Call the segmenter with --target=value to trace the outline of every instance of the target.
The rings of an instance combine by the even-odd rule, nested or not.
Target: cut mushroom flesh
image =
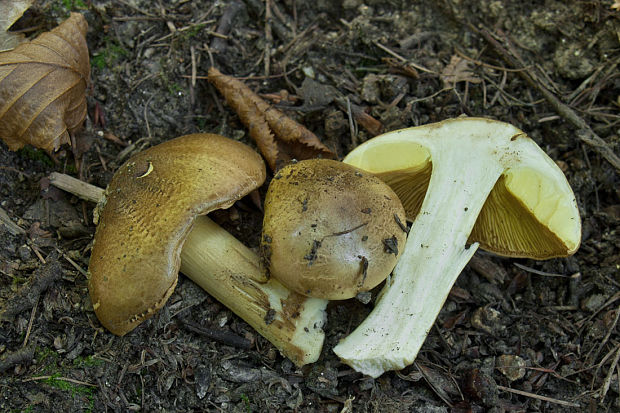
[[[487,249],[504,255],[530,257],[539,259],[571,255],[580,244],[581,225],[575,198],[561,170],[536,144],[521,131],[506,123],[480,118],[460,118],[424,126],[391,132],[368,141],[351,152],[343,161],[377,174],[387,181],[401,198],[410,219],[414,219],[403,253],[394,270],[391,283],[387,284],[378,303],[367,319],[350,335],[333,349],[339,357],[357,370],[375,377],[388,370],[400,369],[412,363],[458,275],[474,253],[479,243]]]

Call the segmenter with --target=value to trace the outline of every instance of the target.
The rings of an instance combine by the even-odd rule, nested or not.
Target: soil
[[[620,337],[617,324],[620,313],[620,179],[612,158],[618,155],[620,139],[620,11],[612,0],[572,1],[348,0],[342,1],[248,0],[242,1],[50,0],[37,2],[14,27],[36,35],[57,25],[75,10],[88,19],[92,85],[88,92],[89,111],[84,130],[76,138],[84,158],[79,172],[70,147],[51,155],[29,147],[13,152],[0,145],[0,206],[15,226],[0,225],[0,302],[4,311],[0,332],[0,411],[310,411],[344,412],[617,411],[620,407]],[[48,175],[53,171],[69,173],[104,188],[116,169],[133,153],[171,138],[192,132],[214,132],[254,145],[245,126],[204,77],[212,63],[224,73],[239,78],[281,110],[317,134],[340,157],[377,133],[464,115],[489,117],[512,123],[532,137],[563,169],[576,195],[583,223],[582,245],[574,257],[544,261],[502,258],[480,251],[458,279],[414,365],[372,380],[341,363],[331,350],[373,307],[354,299],[329,303],[324,350],[318,362],[298,369],[250,327],[181,274],[176,290],[162,311],[122,338],[103,330],[90,303],[85,275],[95,227],[92,221],[93,205],[49,186]],[[262,212],[246,198],[230,209],[211,216],[252,249],[258,246]],[[250,351],[215,341],[188,328],[188,320],[214,332],[230,333],[251,340]],[[265,3],[272,5],[266,19]]]

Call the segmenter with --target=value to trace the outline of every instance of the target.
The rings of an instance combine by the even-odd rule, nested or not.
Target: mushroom
[[[580,243],[581,233],[580,218],[574,195],[564,175],[555,163],[523,132],[507,123],[481,118],[459,118],[424,126],[394,131],[374,138],[359,146],[346,156],[343,161],[376,174],[389,183],[402,200],[409,218],[414,219],[402,254],[374,309],[356,330],[338,344],[333,350],[341,359],[358,371],[376,377],[388,370],[402,369],[413,362],[458,275],[479,246],[505,256],[541,259],[567,256],[576,252]]]
[[[98,223],[89,265],[89,290],[94,309],[101,323],[114,334],[123,335],[157,312],[171,295],[177,282],[179,269],[252,326],[299,366],[318,359],[324,336],[322,326],[326,301],[306,298],[288,290],[274,280],[267,282],[260,269],[258,256],[206,217],[197,217],[215,209],[230,207],[234,202],[262,184],[265,178],[265,166],[259,155],[247,146],[219,135],[193,134],[171,140],[137,154],[120,167],[113,177],[95,212]]]
[[[348,299],[373,288],[385,279],[393,269],[406,238],[405,212],[399,199],[389,186],[373,175],[352,166],[332,160],[322,159],[310,159],[287,165],[278,172],[270,183],[265,202],[265,212],[261,242],[261,255],[270,275],[277,279],[290,289],[304,295],[327,299]]]

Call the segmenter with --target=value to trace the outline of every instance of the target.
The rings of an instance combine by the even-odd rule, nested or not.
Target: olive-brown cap
[[[261,157],[248,146],[215,134],[191,134],[174,139],[148,149],[134,156],[121,166],[112,179],[98,208],[99,219],[89,265],[89,290],[95,312],[103,325],[116,335],[124,335],[161,308],[173,291],[177,281],[182,245],[193,224],[195,217],[220,208],[226,208],[264,182],[265,167]]]
[[[346,299],[373,288],[387,277],[395,265],[406,238],[405,211],[396,194],[384,183],[370,173],[337,161],[322,159],[311,159],[288,165],[280,170],[270,183],[265,202],[265,213],[261,243],[261,256],[272,277],[276,278],[290,289],[308,296],[329,299]]]

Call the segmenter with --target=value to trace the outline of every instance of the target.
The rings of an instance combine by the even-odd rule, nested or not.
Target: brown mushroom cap
[[[289,165],[281,169],[270,184],[265,201],[265,213],[261,243],[261,255],[271,275],[290,289],[308,296],[329,299],[345,299],[353,297],[360,292],[368,291],[384,280],[394,267],[406,238],[405,227],[405,211],[396,194],[385,184],[370,173],[337,161],[322,159],[312,159]]]
[[[89,265],[89,290],[94,309],[101,323],[115,334],[124,335],[161,308],[173,291],[177,282],[181,249],[197,215],[203,215],[213,210],[231,206],[234,202],[262,184],[265,178],[265,167],[261,157],[248,146],[218,135],[208,134],[193,134],[174,139],[148,149],[134,156],[121,166],[112,179],[99,206],[99,219]]]

